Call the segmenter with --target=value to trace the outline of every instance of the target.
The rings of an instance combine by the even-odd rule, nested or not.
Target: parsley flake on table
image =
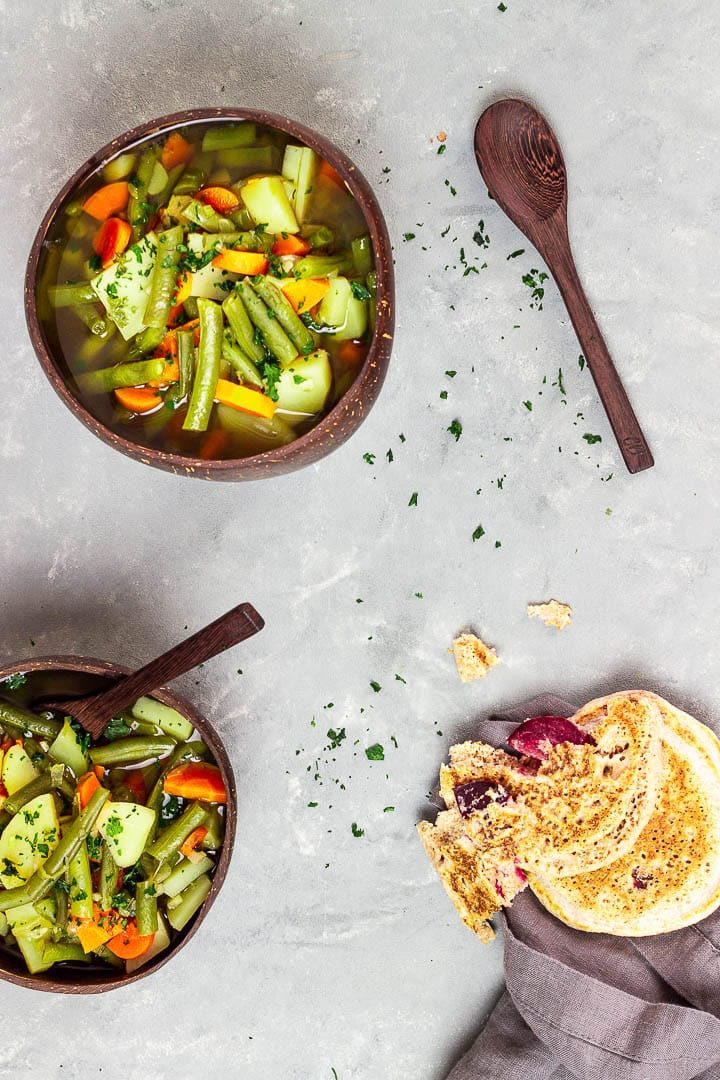
[[[602,437],[600,435],[596,435],[588,433],[583,434],[583,439],[590,445],[598,443],[602,441]]]
[[[24,673],[18,672],[5,677],[2,681],[4,686],[13,691],[17,690],[24,686],[27,681],[27,677]]]
[[[371,300],[371,293],[366,287],[359,282],[351,279],[350,286],[353,297],[357,300],[362,301]]]
[[[393,806],[387,806],[383,808],[383,813],[393,812],[396,808]]]
[[[447,430],[455,439],[456,443],[460,439],[463,430],[461,422],[457,419],[454,419],[448,427]]]
[[[418,503],[418,492],[413,492],[410,498],[408,505],[410,507],[417,507]]]
[[[396,673],[395,676],[395,680],[407,685],[406,680],[400,675]]]
[[[527,400],[522,402],[522,403],[528,411],[532,411],[533,407],[532,402],[528,400]]]
[[[375,680],[371,680],[369,684],[375,693],[380,692],[382,688],[380,684]]]
[[[410,241],[416,238],[416,233],[407,232],[403,234],[403,239],[405,242]]]
[[[584,355],[580,354],[578,358],[578,363],[580,371],[584,370],[586,362]]]
[[[506,261],[519,257],[525,253],[525,249],[518,249],[508,254]]]
[[[472,534],[472,538],[473,542],[478,540],[485,535],[485,531],[482,525],[478,525]]]
[[[457,372],[456,370],[445,370],[444,374],[449,378],[453,378],[456,376]]]
[[[363,460],[370,465],[374,464],[376,455],[373,453],[367,452],[363,454]]]
[[[352,835],[355,837],[360,837],[364,836],[364,829],[360,828],[354,821],[351,826]]]
[[[368,760],[373,761],[381,761],[385,760],[384,748],[381,744],[377,743],[365,749],[365,754]]]

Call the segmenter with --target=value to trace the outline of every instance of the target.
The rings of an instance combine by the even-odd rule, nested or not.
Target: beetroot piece
[[[540,760],[546,760],[550,747],[567,742],[578,744],[596,744],[594,739],[571,721],[565,718],[556,716],[540,716],[531,718],[522,723],[507,739],[509,745],[523,755]]]
[[[509,796],[505,789],[488,781],[475,780],[457,786],[453,789],[460,814],[465,818],[470,817],[472,813],[482,810],[492,802],[503,804],[508,801]]]

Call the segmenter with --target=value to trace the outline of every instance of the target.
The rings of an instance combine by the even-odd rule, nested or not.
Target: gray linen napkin
[[[506,988],[475,1043],[448,1075],[449,1080],[720,1080],[720,910],[694,927],[653,937],[631,939],[579,932],[554,919],[527,890],[502,917]],[[519,722],[534,715],[572,715],[574,706],[552,695],[544,695],[478,725],[477,738],[499,746]]]

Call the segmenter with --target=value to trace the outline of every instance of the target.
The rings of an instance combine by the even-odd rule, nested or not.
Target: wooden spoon
[[[95,739],[99,739],[112,716],[132,705],[137,699],[185,673],[224,650],[258,633],[264,627],[264,621],[251,604],[243,602],[137,671],[114,682],[109,688],[88,696],[33,704],[37,707],[51,708],[71,716]]]
[[[568,235],[566,170],[558,140],[543,116],[526,102],[516,99],[505,99],[495,103],[483,112],[476,126],[474,143],[477,162],[490,194],[506,214],[534,245],[546,263],[560,290],[628,470],[635,473],[651,467],[655,462],[593,315],[578,275],[572,254]]]

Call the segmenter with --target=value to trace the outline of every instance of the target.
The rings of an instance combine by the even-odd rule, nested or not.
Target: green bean
[[[116,968],[121,969],[125,969],[125,961],[118,957],[107,948],[107,945],[102,945],[94,950],[94,955],[105,962]]]
[[[353,269],[353,260],[348,254],[332,255],[310,254],[300,259],[293,265],[293,276],[297,279],[324,277],[334,273],[343,274]]]
[[[255,224],[253,219],[246,207],[241,206],[230,214],[230,220],[234,227],[243,230],[253,229]]]
[[[193,882],[177,897],[168,902],[167,909],[167,917],[170,924],[176,931],[182,930],[203,903],[211,889],[212,882],[209,876],[204,874]]]
[[[46,943],[43,953],[43,964],[67,961],[90,963],[91,957],[85,953],[81,945],[76,942],[51,942]]]
[[[183,426],[183,430],[206,431],[209,422],[222,359],[223,321],[222,310],[219,304],[204,298],[198,298],[198,306],[200,325],[199,350],[193,388]]]
[[[102,339],[106,339],[110,336],[109,325],[113,325],[99,313],[95,304],[74,304],[71,309],[76,316],[80,319],[89,330],[91,334]]]
[[[208,755],[207,747],[201,741],[193,741],[178,745],[161,772],[146,802],[146,806],[154,811],[158,817],[164,794],[163,785],[168,772],[176,766],[186,761],[202,759]]]
[[[150,283],[150,293],[145,310],[144,321],[147,327],[153,327],[157,329],[164,329],[168,321],[173,295],[176,290],[180,257],[178,246],[183,243],[184,228],[179,225],[159,233],[157,237],[157,254]]]
[[[221,125],[209,127],[204,134],[201,148],[203,153],[224,149],[251,146],[256,140],[256,124],[251,122],[243,122],[235,125]]]
[[[277,358],[283,366],[288,366],[298,356],[298,351],[276,319],[269,313],[268,309],[249,283],[245,280],[236,282],[235,290],[240,296],[251,320],[261,333],[268,348]]]
[[[36,739],[29,737],[25,737],[23,741],[23,748],[33,764],[38,770],[43,771],[49,767],[50,761],[40,744]]]
[[[55,789],[61,790],[64,797],[69,791],[69,801],[73,799],[74,788],[70,782],[70,772],[64,765],[58,765],[42,773],[38,776],[6,798],[2,807],[2,814],[6,812],[11,816],[18,812],[24,806],[33,799],[39,796],[44,795]],[[58,782],[58,776],[63,778]],[[54,772],[58,768],[59,774]]]
[[[157,839],[147,849],[148,853],[160,863],[165,861],[172,855],[176,853],[190,834],[203,823],[208,807],[206,803],[193,800],[186,808],[181,816],[160,833]]]
[[[212,869],[214,864],[210,858],[203,856],[195,863],[186,858],[182,857],[177,864],[162,882],[160,892],[171,897],[175,896],[182,892],[186,887],[203,874]]]
[[[191,195],[198,191],[203,185],[207,175],[205,171],[196,167],[192,167],[186,169],[180,178],[176,183],[172,190],[172,195]]]
[[[56,921],[59,927],[64,927],[67,925],[69,909],[68,894],[66,888],[61,888],[56,886],[54,890],[54,896],[56,907]]]
[[[263,361],[265,356],[263,348],[255,339],[255,331],[246,309],[240,297],[237,292],[233,292],[222,302],[222,308],[237,343],[244,353],[256,364]]]
[[[335,233],[333,229],[326,225],[310,225],[302,227],[301,232],[302,237],[307,240],[312,250],[332,246],[335,241]]]
[[[267,240],[253,230],[250,231],[238,231],[230,233],[202,233],[202,241],[203,251],[208,251],[216,247],[237,247],[243,250],[256,252],[265,251],[267,244]]]
[[[351,246],[355,270],[358,276],[363,278],[373,269],[372,252],[372,248],[369,235],[366,234],[353,240]]]
[[[58,721],[48,718],[44,718],[11,704],[0,701],[0,726],[9,727],[21,733],[28,731],[35,735],[52,740],[57,736],[62,726]]]
[[[158,928],[157,899],[157,890],[153,881],[138,881],[136,888],[136,914],[138,934],[142,936],[155,933]]]
[[[191,392],[194,378],[195,356],[194,335],[192,331],[180,329],[176,335],[178,351],[178,366],[179,370],[178,393],[182,398]]]
[[[127,209],[127,217],[132,229],[132,241],[137,242],[142,236],[149,217],[148,186],[160,153],[160,146],[154,145],[146,148],[141,157],[134,177],[129,180],[130,194]]]
[[[186,220],[208,231],[218,233],[229,233],[235,231],[235,227],[230,219],[219,214],[213,207],[198,200],[194,199],[183,209],[181,216]]]
[[[259,388],[263,388],[263,381],[259,371],[253,363],[231,339],[230,335],[226,332],[223,339],[222,353],[223,359],[227,361],[243,382]]]
[[[254,284],[255,292],[259,295],[292,342],[298,352],[306,355],[313,349],[315,344],[313,336],[297,314],[287,298],[267,277],[263,277]]]
[[[276,169],[279,162],[279,153],[275,147],[269,144],[264,146],[246,146],[221,150],[217,154],[217,160],[220,165],[231,169],[248,170],[252,172],[268,171]]]
[[[64,835],[55,849],[24,885],[5,890],[0,890],[0,911],[4,911],[26,903],[35,903],[48,893],[54,884],[67,870],[70,863],[92,830],[102,808],[109,797],[109,792],[101,786],[93,794],[89,802],[76,819],[66,827]]]
[[[165,335],[165,328],[150,327],[146,327],[136,338],[131,350],[132,356],[140,356],[153,351],[160,345]]]
[[[97,303],[98,297],[89,281],[65,284],[49,285],[47,289],[48,298],[52,307],[56,308],[72,306],[88,303]]]
[[[109,326],[110,332],[105,339],[92,335],[87,335],[74,354],[75,368],[78,372],[87,370],[95,365],[98,354],[103,353],[106,358],[106,363],[109,363],[111,357],[117,360],[125,359],[132,355],[132,350],[128,350],[124,341],[121,337],[115,337],[115,330],[114,323],[110,322]]]
[[[76,380],[79,389],[86,394],[100,394],[110,392],[114,389],[148,383],[161,378],[165,369],[165,361],[160,358],[149,360],[124,363],[111,367],[96,370],[79,375]]]
[[[174,192],[176,185],[185,171],[185,163],[180,163],[169,170],[167,182],[162,190],[157,197],[157,204],[160,208],[165,206]]]
[[[377,277],[375,269],[366,274],[366,286],[371,295],[368,304],[368,319],[371,331],[374,331],[376,319],[377,305]]]
[[[136,737],[126,737],[103,746],[89,748],[89,755],[94,765],[106,766],[124,764],[135,764],[150,759],[160,758],[171,752],[176,746],[176,741],[170,737],[162,736],[140,736]]]
[[[103,844],[98,883],[99,901],[101,909],[107,911],[113,906],[113,897],[117,890],[119,875],[119,869],[114,860],[109,845]]]
[[[183,306],[184,311],[188,318],[189,319],[193,320],[198,318],[197,297],[191,296],[184,301]]]
[[[92,919],[93,913],[93,893],[91,871],[87,845],[83,842],[68,864],[67,879],[70,887],[69,896],[69,906],[71,915],[78,919]]]

